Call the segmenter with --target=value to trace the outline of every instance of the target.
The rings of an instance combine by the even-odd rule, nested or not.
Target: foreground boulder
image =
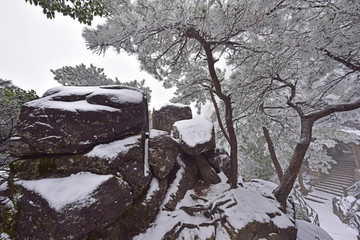
[[[23,105],[17,130],[18,136],[13,138],[11,153],[17,156],[26,156],[44,154],[52,154],[77,153],[82,152],[100,143],[107,143],[125,136],[139,134],[144,128],[147,123],[146,113],[147,109],[146,101],[141,91],[134,88],[122,86],[106,86],[102,87],[56,87],[46,92],[43,98],[29,102]]]
[[[190,107],[185,105],[175,104],[169,104],[162,107],[158,110],[153,110],[152,121],[152,125],[153,129],[162,130],[167,132],[170,133],[172,129],[172,125],[177,121],[187,119],[191,119],[192,117],[192,112]]]
[[[17,229],[17,239],[88,239],[89,236],[96,235],[112,223],[132,205],[132,196],[131,189],[127,183],[111,175],[98,175],[87,172],[81,172],[77,174],[62,178],[52,178],[37,180],[18,180],[14,182],[13,191],[17,192],[18,197],[14,207],[18,209],[14,218],[8,218],[5,224],[8,229]],[[11,215],[11,209],[7,209],[7,213]]]

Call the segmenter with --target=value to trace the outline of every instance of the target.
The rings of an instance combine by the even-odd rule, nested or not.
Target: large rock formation
[[[269,212],[262,211],[261,217],[266,220],[258,223],[256,218],[241,225],[235,225],[225,221],[231,211],[236,211],[240,217],[250,205],[240,195],[248,196],[249,190],[239,189],[229,191],[224,179],[229,167],[229,158],[225,151],[216,151],[213,124],[205,120],[183,120],[191,117],[191,111],[189,107],[168,106],[161,110],[168,115],[169,121],[159,121],[160,129],[148,132],[147,111],[147,104],[142,92],[136,89],[122,86],[109,87],[59,87],[49,90],[42,99],[25,104],[22,109],[17,137],[13,138],[12,153],[16,158],[9,164],[10,174],[6,173],[7,182],[0,179],[0,212],[2,216],[0,223],[1,238],[22,239],[158,239],[160,235],[142,237],[141,233],[151,233],[154,228],[165,226],[164,223],[157,223],[158,219],[165,219],[170,225],[175,221],[183,224],[184,213],[195,217],[196,223],[181,225],[183,229],[196,227],[199,234],[189,238],[205,239],[201,229],[208,229],[220,223],[220,229],[211,232],[227,232],[232,239],[257,239],[261,237],[269,239],[293,239],[294,231],[288,216],[279,212],[275,201],[258,194],[255,198],[271,202]],[[164,235],[164,239],[190,239],[176,226],[171,226]],[[275,222],[280,218],[287,223],[279,227]],[[176,140],[169,134],[174,124]],[[165,131],[161,131],[164,123],[167,127]],[[193,191],[194,187],[201,188],[198,192]],[[214,187],[223,180],[219,188]],[[260,215],[255,208],[254,215]],[[168,221],[163,215],[170,217]],[[222,180],[217,173],[222,174]],[[215,235],[209,237],[214,239]]]
[[[100,143],[107,143],[125,136],[130,135],[139,134],[147,123],[146,116],[147,107],[146,102],[141,91],[132,88],[121,86],[109,86],[105,87],[60,87],[54,88],[46,92],[43,98],[24,104],[21,110],[19,124],[17,130],[18,136],[13,140],[12,155],[25,156],[44,154],[80,153]]]

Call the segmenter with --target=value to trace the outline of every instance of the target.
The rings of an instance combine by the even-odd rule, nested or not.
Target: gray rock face
[[[114,221],[132,205],[132,196],[130,186],[125,182],[120,180],[115,177],[111,177],[102,183],[94,190],[84,197],[65,205],[59,209],[53,206],[49,206],[48,200],[44,199],[43,194],[45,193],[40,194],[26,186],[26,182],[15,182],[17,191],[23,194],[19,199],[17,204],[18,214],[16,225],[19,239],[87,239],[89,235],[93,234],[104,229]],[[59,194],[59,198],[64,197]]]
[[[206,161],[205,157],[200,154],[196,157],[196,161],[199,171],[200,174],[204,180],[204,181],[212,184],[216,184],[221,182],[221,180],[220,178],[215,171],[211,166],[207,160]]]
[[[167,105],[160,108],[162,109],[157,110],[153,110],[152,121],[153,130],[154,129],[162,130],[167,132],[170,133],[172,129],[172,125],[177,121],[187,119],[191,119],[192,117],[192,112],[190,107],[189,106],[181,105]]]
[[[153,178],[147,191],[145,195],[144,193],[139,199],[135,200],[130,209],[126,211],[116,223],[116,224],[113,228],[113,232],[110,238],[113,239],[131,239],[135,235],[145,231],[150,225],[150,224],[155,218],[160,209],[161,204],[163,200],[168,189],[168,182],[167,178],[158,180],[157,178]]]
[[[20,122],[17,129],[18,137],[14,138],[11,150],[12,155],[23,156],[46,154],[79,153],[84,151],[97,144],[110,142],[125,136],[139,134],[144,128],[147,122],[146,117],[147,106],[143,97],[143,93],[138,90],[132,88],[121,86],[115,86],[113,87],[59,87],[52,89],[45,93],[45,97],[28,103],[24,104],[21,110],[20,118]]]
[[[217,173],[224,172],[224,173],[228,178],[230,175],[231,165],[230,161],[230,157],[226,150],[222,148],[217,148],[212,151],[207,151],[209,152],[204,153],[204,156],[216,172]]]
[[[165,178],[170,172],[173,168],[175,164],[177,156],[179,152],[179,147],[177,143],[168,135],[163,135],[154,138],[150,138],[149,145],[149,162],[150,166],[152,166],[155,176],[161,179]]]
[[[164,200],[165,204],[164,205],[165,209],[173,211],[180,200],[182,200],[185,195],[187,191],[193,188],[197,180],[197,173],[198,169],[196,164],[196,160],[192,159],[192,156],[187,156],[181,153],[177,159],[177,165],[175,169],[176,170],[175,174],[174,179],[171,184],[167,194],[168,197]]]
[[[12,154],[16,157],[9,165],[10,173],[6,188],[1,191],[4,182],[0,182],[0,193],[4,193],[5,198],[0,198],[0,210],[5,218],[0,218],[0,230],[15,239],[130,239],[135,235],[146,230],[155,219],[161,207],[173,211],[189,189],[193,189],[200,175],[209,182],[217,183],[219,178],[203,155],[215,148],[212,124],[207,122],[207,130],[195,133],[195,145],[189,144],[183,131],[178,131],[179,141],[172,138],[169,133],[172,125],[176,120],[191,118],[191,111],[189,107],[168,106],[161,109],[163,116],[170,122],[161,121],[157,124],[169,126],[166,131],[151,131],[149,141],[145,140],[147,129],[147,106],[142,93],[135,89],[121,86],[108,86],[104,87],[60,87],[49,90],[42,99],[25,104],[22,109],[18,131],[18,136],[13,139]],[[63,179],[71,179],[82,174],[87,174],[95,177],[85,181],[81,179],[62,185]],[[85,186],[90,186],[100,178],[104,180],[83,195],[77,195]],[[183,150],[189,145],[190,151]],[[145,151],[149,142],[148,152]]]

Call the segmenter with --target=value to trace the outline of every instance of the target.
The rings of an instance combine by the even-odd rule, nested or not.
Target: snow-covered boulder
[[[213,123],[207,120],[198,118],[194,119],[184,120],[178,121],[173,124],[173,134],[175,138],[179,138],[181,150],[190,155],[195,156],[201,153],[209,151],[215,149],[215,139],[214,128]]]
[[[155,176],[161,179],[165,178],[170,172],[173,168],[175,164],[177,156],[179,152],[179,147],[177,143],[168,135],[161,135],[153,137],[150,132],[149,153],[149,163],[153,170]]]
[[[35,180],[15,180],[13,184],[12,190],[16,192],[16,198],[14,202],[14,207],[17,211],[13,217],[9,217],[8,228],[16,229],[17,233],[16,238],[21,239],[98,239],[102,237],[109,226],[131,206],[132,202],[132,196],[131,189],[126,182],[112,175],[100,175],[87,172],[80,172],[69,177],[57,178],[51,178]],[[6,213],[11,214],[10,210]]]
[[[172,125],[177,121],[187,119],[191,119],[192,117],[192,112],[190,107],[185,105],[177,104],[168,104],[158,109],[160,110],[153,110],[152,121],[152,125],[153,129],[156,129],[165,131],[169,133],[170,133],[172,129]]]
[[[142,92],[138,89],[122,86],[82,87],[67,87],[63,86],[50,89],[45,93],[43,98],[26,103],[22,107],[17,132],[18,136],[13,138],[13,142],[11,150],[12,154],[18,156],[24,156],[44,154],[80,153],[100,143],[108,143],[125,136],[138,134],[143,131],[148,122],[146,117],[147,109],[146,101]]]

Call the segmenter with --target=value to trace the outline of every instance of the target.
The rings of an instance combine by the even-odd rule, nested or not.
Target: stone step
[[[333,184],[324,182],[318,184],[315,186],[320,187],[326,187],[331,189],[340,190],[338,191],[343,191],[343,187],[338,185]]]
[[[322,181],[328,181],[343,182],[354,182],[354,178],[346,177],[341,177],[333,175],[330,175],[326,176],[319,180]]]
[[[334,168],[330,169],[330,173],[333,172],[342,172],[351,173],[353,174],[354,173],[354,169],[356,168],[350,167],[344,167],[340,168]]]
[[[329,190],[330,189],[320,188],[314,187],[315,190],[330,194],[341,197],[342,195],[343,197],[343,193],[335,192],[337,191],[332,191],[331,189]]]
[[[319,181],[318,185],[319,184],[325,184],[334,185],[336,187],[342,187],[340,188],[350,186],[354,183],[350,181],[346,182],[342,181],[344,182],[334,181],[336,180],[331,180],[327,179],[329,180],[323,180]]]
[[[323,198],[325,197],[318,196],[314,194],[311,193],[307,195],[307,196],[315,198],[318,198],[322,200],[328,200],[328,198]]]
[[[326,202],[322,200],[317,198],[307,196],[305,197],[304,198],[304,199],[318,203],[324,204]]]
[[[332,179],[347,180],[354,181],[354,176],[345,176],[340,174],[332,173],[328,174],[330,175],[324,176],[323,180],[324,179]]]
[[[316,185],[315,188],[319,188],[328,190],[329,191],[337,192],[341,193],[343,192],[342,188],[335,188],[332,186]]]

